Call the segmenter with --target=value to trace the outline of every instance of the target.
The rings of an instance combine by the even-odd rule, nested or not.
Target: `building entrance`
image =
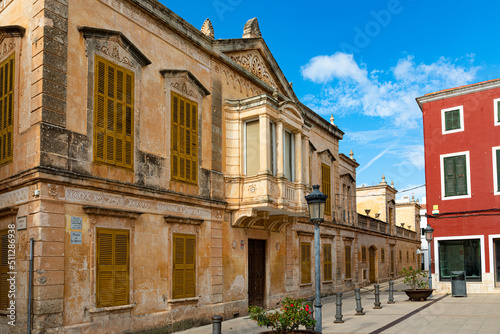
[[[494,239],[494,256],[495,276],[495,287],[500,287],[500,239]]]
[[[376,283],[376,272],[375,268],[376,264],[376,251],[375,247],[371,246],[369,249],[369,278],[371,283]]]
[[[248,239],[248,291],[249,305],[264,306],[265,284],[265,251],[266,241],[264,240]]]

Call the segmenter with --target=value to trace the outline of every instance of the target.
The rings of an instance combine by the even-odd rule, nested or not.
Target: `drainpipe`
[[[34,240],[32,237],[30,240],[30,249],[29,270],[29,276],[28,297],[28,316],[27,329],[27,333],[30,334],[31,332],[31,328],[32,308],[33,276],[33,262],[34,244]]]

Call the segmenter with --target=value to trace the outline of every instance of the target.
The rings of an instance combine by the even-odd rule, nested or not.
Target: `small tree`
[[[403,268],[400,272],[400,273],[404,278],[404,283],[409,285],[413,290],[422,289],[427,289],[428,287],[428,282],[422,279],[426,278],[426,273],[422,271],[419,269],[415,269],[411,266],[408,268]]]

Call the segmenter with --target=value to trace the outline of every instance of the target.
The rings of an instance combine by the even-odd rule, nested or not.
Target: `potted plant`
[[[273,329],[270,331],[263,332],[260,334],[269,333],[285,334],[300,333],[319,333],[312,330],[298,330],[299,326],[303,326],[307,328],[312,328],[317,321],[311,317],[312,311],[309,306],[304,304],[302,299],[292,299],[287,297],[283,300],[281,300],[281,306],[279,310],[271,311],[267,312],[262,308],[258,306],[250,306],[248,311],[251,319],[257,322],[257,324],[261,327],[265,326]]]
[[[427,274],[419,269],[415,269],[411,266],[408,268],[404,268],[399,272],[404,278],[404,283],[409,285],[411,289],[404,290],[410,300],[417,301],[425,301],[432,293],[434,289],[428,289],[428,283],[424,280]]]

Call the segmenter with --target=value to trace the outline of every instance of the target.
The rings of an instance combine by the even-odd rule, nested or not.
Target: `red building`
[[[500,292],[500,79],[489,81],[432,93],[416,99],[423,113],[428,222],[434,229],[434,239],[432,243],[433,287],[441,292],[451,292],[451,271],[466,270],[467,292]]]

